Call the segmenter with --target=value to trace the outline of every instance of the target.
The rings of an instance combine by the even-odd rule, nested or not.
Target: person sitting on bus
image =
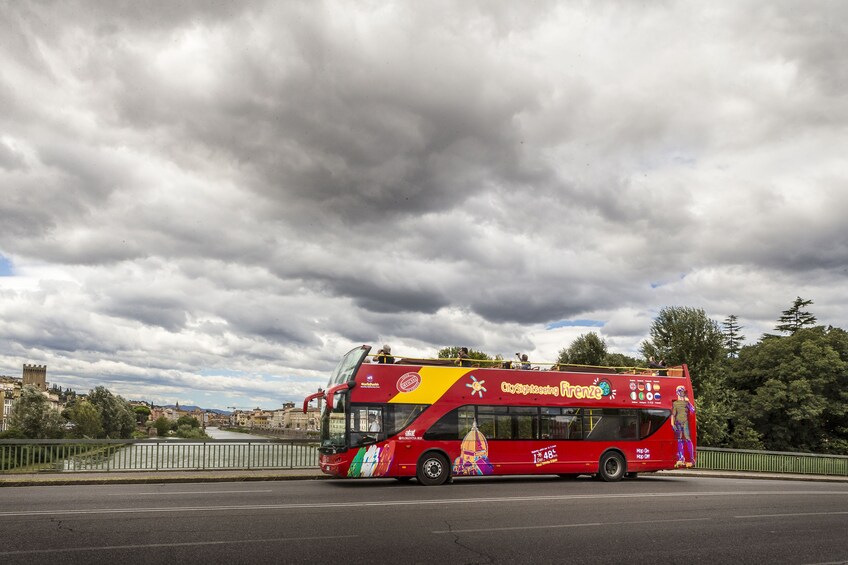
[[[470,367],[471,365],[468,347],[460,347],[460,348],[456,362],[456,364],[462,367]]]
[[[373,413],[369,415],[369,423],[368,432],[380,432],[381,428],[380,423],[376,416],[377,415]]]
[[[384,344],[382,348],[378,351],[374,358],[374,362],[384,364],[394,364],[394,358],[391,354],[391,348],[388,344]]]
[[[519,369],[528,370],[532,367],[528,361],[528,355],[524,354],[516,353],[516,356],[519,358],[520,362],[518,366]]]

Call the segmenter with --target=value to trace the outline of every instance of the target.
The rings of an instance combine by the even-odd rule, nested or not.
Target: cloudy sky
[[[0,2],[0,374],[20,376],[23,363],[47,364],[49,382],[85,392],[100,384],[127,398],[215,407],[274,408],[322,387],[340,355],[356,345],[390,343],[397,355],[433,356],[440,347],[462,345],[509,357],[523,350],[535,361],[550,361],[578,335],[598,331],[612,351],[635,355],[663,306],[701,307],[718,322],[735,313],[750,344],[770,329],[797,296],[815,301],[810,310],[823,323],[848,329],[848,141],[848,3],[840,2],[296,2]]]

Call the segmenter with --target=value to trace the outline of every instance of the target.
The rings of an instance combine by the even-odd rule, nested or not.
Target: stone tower
[[[29,385],[34,385],[41,391],[47,391],[46,373],[47,369],[46,365],[35,365],[23,364],[23,378],[22,383],[24,386]]]

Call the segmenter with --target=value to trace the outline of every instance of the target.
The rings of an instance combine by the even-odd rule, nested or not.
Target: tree
[[[628,368],[644,366],[645,363],[638,360],[630,356],[624,354],[612,352],[608,352],[604,358],[602,365],[612,367],[628,367]]]
[[[136,421],[138,425],[142,425],[147,422],[150,416],[151,412],[150,408],[144,405],[134,406],[133,411],[136,417]]]
[[[736,315],[730,315],[724,320],[723,324],[725,340],[725,346],[728,352],[728,356],[733,358],[738,357],[739,350],[741,349],[741,342],[745,340],[745,337],[740,332],[743,327],[738,324],[737,317]]]
[[[196,417],[191,416],[187,415],[183,415],[177,420],[176,425],[177,427],[184,426],[188,426],[194,428],[199,428],[200,424]]]
[[[595,332],[590,332],[579,336],[572,342],[568,348],[560,350],[557,363],[562,364],[568,364],[591,365],[595,366],[602,365],[607,355],[607,349],[605,341]]]
[[[26,439],[56,439],[64,436],[64,421],[59,412],[51,407],[49,399],[33,385],[25,385],[22,390],[20,397],[14,402],[9,423],[9,429],[19,431]]]
[[[783,311],[778,323],[775,328],[778,331],[792,335],[800,329],[804,327],[811,327],[815,325],[817,318],[803,309],[812,304],[813,300],[803,300],[799,295],[790,308]]]
[[[782,451],[802,451],[840,453],[848,453],[848,332],[838,328],[819,327],[798,329],[794,334],[777,339],[768,339],[742,349],[738,360],[734,365],[730,382],[740,393],[742,401],[736,409],[738,417],[748,418],[762,438],[766,449]]]
[[[469,357],[471,360],[482,361],[481,366],[488,367],[495,365],[491,361],[495,361],[492,357],[484,352],[471,349],[469,349]],[[459,355],[460,347],[455,346],[440,349],[437,354],[437,357],[441,359],[456,359]],[[490,361],[489,364],[485,361]]]
[[[98,386],[88,394],[88,401],[98,408],[101,415],[104,434],[108,438],[130,438],[135,428],[136,418],[129,403],[120,396],[115,396],[103,386]]]
[[[724,336],[716,322],[707,317],[703,309],[688,307],[666,307],[661,310],[651,326],[650,333],[651,340],[642,342],[640,352],[647,358],[653,357],[658,360],[663,359],[667,365],[687,364],[692,378],[695,397],[700,393],[700,382],[709,377],[709,372],[724,355]]]
[[[154,421],[153,426],[156,428],[158,437],[165,437],[172,428],[172,422],[168,418],[164,416],[160,416]]]
[[[74,435],[85,438],[97,438],[102,437],[103,433],[102,419],[98,408],[88,401],[83,400],[75,403],[68,411],[68,418],[75,426]]]

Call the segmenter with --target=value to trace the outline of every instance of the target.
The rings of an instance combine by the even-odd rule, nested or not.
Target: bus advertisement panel
[[[365,363],[371,348],[365,345],[349,352],[335,369],[326,389],[306,399],[304,407],[314,398],[322,398],[320,463],[323,473],[338,477],[393,477],[401,480],[415,478],[422,484],[442,484],[452,477],[518,474],[556,474],[566,478],[589,473],[611,482],[643,472],[694,466],[696,455],[696,422],[691,383],[686,365],[658,370],[569,366],[543,370],[453,366],[450,360],[399,359],[393,364]]]

